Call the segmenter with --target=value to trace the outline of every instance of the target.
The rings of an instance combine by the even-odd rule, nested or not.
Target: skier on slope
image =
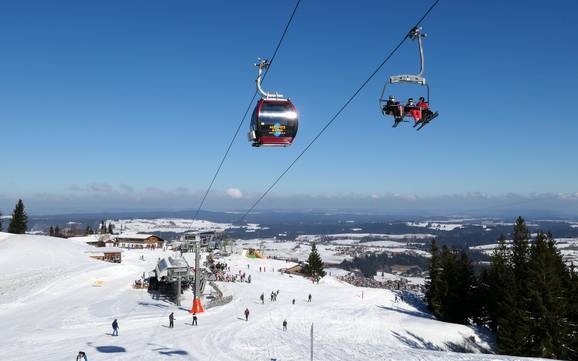
[[[85,353],[86,352],[80,351],[79,352],[76,358],[76,361],[87,361],[87,357]]]
[[[250,313],[248,308],[246,308],[244,312],[245,318],[247,322],[248,320],[248,318]]]
[[[283,326],[283,331],[287,331],[287,320],[284,320],[282,324]]]
[[[118,333],[119,327],[117,319],[114,319],[113,324],[112,322],[113,333],[112,331],[112,336],[118,336]]]
[[[169,316],[169,328],[174,328],[174,314],[172,311],[171,314]]]
[[[312,298],[312,296],[310,293],[308,296],[308,302],[311,302]]]
[[[264,293],[262,293],[260,297],[260,299],[262,302],[263,305],[264,303]]]
[[[193,313],[193,318],[192,325],[197,326],[197,317],[196,313]]]

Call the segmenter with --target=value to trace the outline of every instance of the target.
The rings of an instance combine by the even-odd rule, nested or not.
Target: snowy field
[[[433,230],[450,231],[456,229],[463,228],[463,225],[459,223],[437,222],[431,221],[427,221],[423,222],[406,222],[407,225],[413,227],[418,227],[425,228]]]
[[[338,264],[345,260],[350,260],[357,256],[362,256],[366,254],[373,253],[379,254],[383,252],[400,253],[408,253],[425,257],[431,257],[429,252],[414,248],[417,245],[412,237],[411,242],[390,241],[386,240],[380,241],[360,242],[360,239],[351,239],[345,238],[341,239],[325,240],[321,243],[316,244],[318,250],[324,262],[331,264]],[[306,261],[309,255],[310,249],[310,242],[321,241],[317,238],[305,238],[301,237],[299,241],[290,241],[271,239],[261,239],[235,240],[238,247],[259,249],[262,242],[265,249],[265,255],[275,258],[288,259],[296,259],[300,261]]]
[[[146,290],[133,290],[130,285],[145,272],[151,270],[157,258],[164,254],[161,250],[125,250],[122,264],[112,264],[91,259],[83,252],[92,247],[56,237],[0,234],[0,360],[73,360],[80,349],[86,351],[89,361],[110,360],[205,360],[233,361],[309,360],[310,324],[314,324],[315,344],[315,360],[335,361],[340,360],[507,360],[520,359],[478,353],[489,347],[490,336],[474,328],[436,321],[423,311],[419,301],[406,296],[406,302],[395,302],[395,294],[388,290],[357,288],[327,276],[317,285],[301,277],[280,274],[277,270],[293,263],[264,259],[248,259],[236,254],[226,259],[233,272],[243,271],[252,276],[253,283],[219,283],[225,294],[233,295],[233,301],[227,305],[213,308],[199,315],[198,326],[191,326],[191,292],[185,292],[182,308],[161,299],[153,299]],[[263,291],[266,296],[276,289],[280,290],[278,301],[261,304],[258,298]],[[111,336],[110,324],[115,317],[119,320],[120,330],[118,338]],[[175,329],[168,329],[168,314],[175,313]],[[457,353],[445,351],[464,347],[477,353]],[[245,307],[251,311],[248,323],[242,318]],[[288,321],[288,331],[282,331],[282,320]],[[312,303],[305,302],[308,294],[312,294]],[[476,344],[467,341],[472,335]],[[267,272],[259,272],[259,267],[266,268]]]
[[[129,219],[107,220],[105,224],[112,223],[116,232],[120,232],[121,228],[125,232],[143,233],[160,232],[169,232],[182,233],[193,230],[224,230],[232,228],[240,228],[228,223],[217,223],[204,220],[199,220],[179,218],[159,218],[155,219]],[[245,226],[246,232],[254,232],[259,229],[269,229],[266,227],[260,227],[259,224],[250,223]]]

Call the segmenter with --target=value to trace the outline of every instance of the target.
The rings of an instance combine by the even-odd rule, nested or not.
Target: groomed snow
[[[307,360],[309,353],[309,335],[311,324],[315,325],[315,360],[335,361],[340,360],[513,360],[518,358],[491,355],[445,352],[452,344],[463,345],[468,337],[474,336],[479,347],[488,347],[486,335],[466,326],[436,321],[422,311],[414,299],[405,297],[409,302],[394,302],[396,296],[389,290],[357,288],[327,276],[318,285],[298,276],[283,275],[277,270],[293,263],[264,259],[248,259],[237,254],[225,259],[233,272],[243,271],[252,276],[252,283],[218,283],[224,292],[234,296],[232,303],[208,310],[199,316],[198,327],[191,326],[191,292],[185,292],[182,308],[161,299],[154,299],[144,290],[131,289],[132,282],[151,269],[158,257],[171,254],[158,250],[125,250],[122,264],[111,264],[89,258],[84,251],[90,247],[64,239],[24,235],[9,235],[0,233],[0,354],[0,360],[26,361],[39,359],[44,361],[73,360],[80,349],[86,351],[89,361],[112,360],[207,360],[232,361]],[[278,301],[260,304],[259,296],[263,291],[267,300],[270,291],[280,289]],[[120,336],[111,336],[110,324],[115,317],[119,320]],[[169,330],[167,317],[171,311],[176,315],[175,328]],[[243,318],[243,311],[247,306],[251,312],[248,323]],[[288,331],[284,332],[281,325],[285,318],[288,322]],[[306,302],[307,294],[312,294],[312,303]],[[259,272],[259,265],[267,271]]]

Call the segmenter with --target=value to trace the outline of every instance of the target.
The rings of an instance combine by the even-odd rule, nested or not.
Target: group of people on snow
[[[174,320],[175,320],[173,311],[169,316],[169,328],[174,328]],[[196,312],[193,312],[192,315],[192,321],[191,325],[193,326],[197,326],[198,318]]]

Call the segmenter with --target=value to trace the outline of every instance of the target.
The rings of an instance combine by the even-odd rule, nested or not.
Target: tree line
[[[7,230],[8,233],[19,234],[25,234],[28,229],[28,218],[23,201],[19,199],[14,208]],[[101,234],[113,234],[114,229],[114,225],[111,223],[106,224],[104,220],[99,223],[98,232]],[[65,238],[67,233],[58,226],[50,226],[49,231],[49,236]],[[95,232],[90,226],[86,226],[84,233],[87,235],[95,234]],[[0,232],[4,231],[2,213],[0,210]]]
[[[377,274],[378,270],[382,270],[382,272],[391,272],[391,267],[395,265],[417,266],[422,270],[428,269],[428,262],[427,258],[421,256],[402,253],[400,254],[389,254],[384,252],[380,254],[367,254],[360,257],[357,256],[351,260],[345,260],[341,262],[340,267],[349,271],[355,269],[359,269],[364,276],[370,278]]]
[[[426,301],[431,312],[440,320],[464,324],[474,324],[487,327],[496,333],[497,353],[510,355],[578,360],[578,274],[573,265],[566,265],[552,235],[539,231],[533,240],[523,218],[518,217],[513,228],[511,244],[502,235],[491,257],[489,266],[476,276],[471,261],[465,252],[444,246],[440,249],[434,240],[431,246],[430,272],[426,284]]]
[[[86,226],[83,232],[80,230],[65,229],[61,229],[58,225],[55,226],[51,225],[49,229],[49,236],[55,237],[66,238],[71,236],[92,235],[97,233],[90,225]],[[106,224],[106,223],[103,219],[99,224],[97,229],[99,234],[113,234],[114,230],[114,225],[111,223]]]

